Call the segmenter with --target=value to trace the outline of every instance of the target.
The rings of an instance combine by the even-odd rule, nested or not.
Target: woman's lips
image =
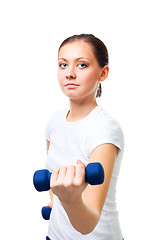
[[[77,88],[75,87],[80,86],[78,85],[73,83],[69,83],[65,85],[67,88]]]

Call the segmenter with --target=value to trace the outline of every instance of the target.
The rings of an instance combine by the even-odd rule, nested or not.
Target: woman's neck
[[[76,121],[80,120],[84,118],[98,105],[96,101],[96,100],[89,102],[85,103],[82,101],[78,101],[78,102],[74,100],[71,100],[70,98],[70,110],[67,115],[66,117],[67,121],[72,122],[72,121]]]

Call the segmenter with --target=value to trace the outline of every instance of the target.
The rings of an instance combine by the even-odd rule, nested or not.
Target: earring
[[[102,89],[101,84],[99,81],[98,90],[97,88],[96,98],[99,97],[101,97],[102,93]]]

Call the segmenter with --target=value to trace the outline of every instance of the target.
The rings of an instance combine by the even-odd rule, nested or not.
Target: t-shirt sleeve
[[[45,132],[45,136],[48,141],[51,141],[51,135],[50,137],[51,133],[51,132],[54,122],[53,124],[54,120],[55,113],[53,114],[52,115],[49,119],[46,126]]]
[[[92,129],[92,132],[89,138],[89,142],[90,150],[89,148],[90,154],[93,150],[93,149],[102,144],[109,143],[113,144],[121,150],[123,149],[124,144],[124,140],[123,133],[121,127],[117,121],[112,119],[110,119],[108,120],[102,121],[96,126]]]
[[[46,126],[45,132],[45,136],[48,141],[50,141],[50,127],[49,120]]]

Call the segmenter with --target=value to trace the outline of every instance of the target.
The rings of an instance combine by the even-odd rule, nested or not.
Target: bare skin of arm
[[[50,195],[51,202],[48,203],[48,205],[51,209],[53,205],[53,193],[50,189],[49,191],[49,195]],[[48,153],[50,144],[50,140],[49,142],[46,138],[46,151],[48,156]]]

